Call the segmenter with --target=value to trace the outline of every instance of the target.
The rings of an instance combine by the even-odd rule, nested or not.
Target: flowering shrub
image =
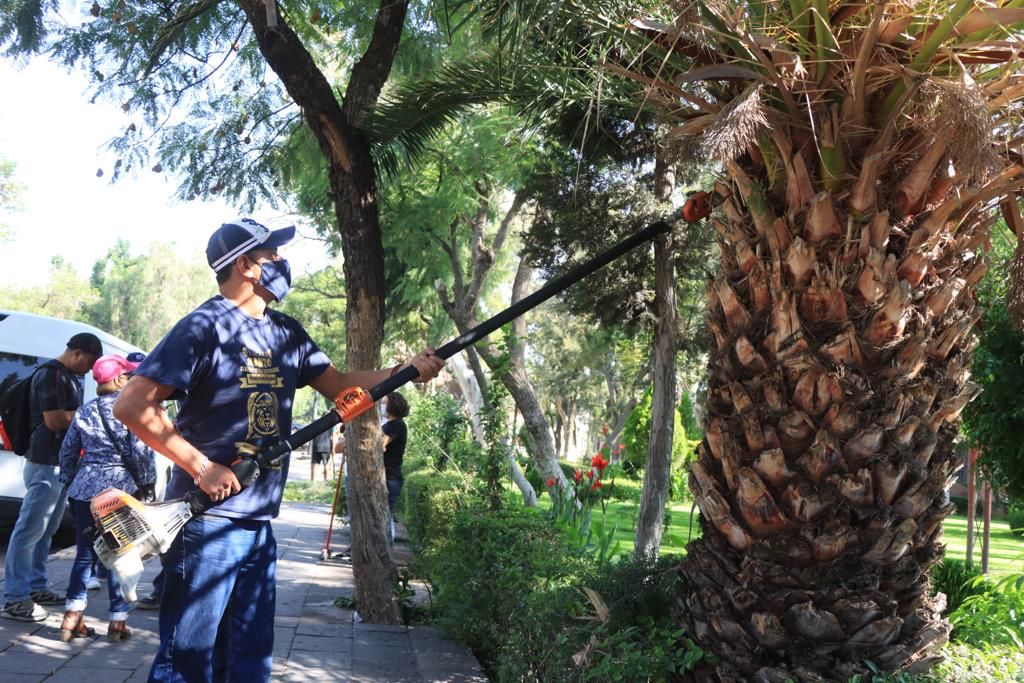
[[[599,451],[591,460],[591,468],[585,472],[579,469],[574,469],[569,487],[563,488],[552,478],[546,482],[553,501],[550,516],[561,525],[567,542],[573,546],[593,553],[600,565],[605,565],[611,558],[612,543],[618,525],[607,526],[606,519],[608,493],[614,485],[606,488],[603,479],[610,462]],[[600,506],[600,519],[594,520],[594,511]]]

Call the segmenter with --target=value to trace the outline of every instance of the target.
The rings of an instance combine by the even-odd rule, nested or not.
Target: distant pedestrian
[[[62,605],[65,599],[49,590],[46,569],[51,540],[60,524],[66,504],[66,491],[59,479],[59,452],[66,432],[83,400],[82,377],[102,354],[102,345],[98,337],[90,333],[80,333],[71,337],[64,352],[55,359],[45,363],[33,373],[29,390],[31,434],[29,448],[25,455],[23,478],[26,490],[15,526],[9,541],[5,565],[3,618],[34,623],[45,620],[48,614],[43,606]]]
[[[395,537],[394,512],[404,481],[402,465],[407,443],[407,429],[404,419],[409,413],[409,404],[402,394],[396,391],[388,395],[385,400],[385,413],[387,420],[383,426],[384,463],[390,516],[390,530],[392,543]]]
[[[132,362],[118,355],[108,355],[100,357],[93,367],[93,375],[97,383],[97,398],[80,409],[70,427],[60,452],[61,466],[61,481],[68,485],[67,493],[76,523],[77,551],[70,575],[61,630],[61,640],[94,635],[94,631],[85,624],[83,615],[88,601],[87,588],[96,554],[86,532],[93,523],[90,508],[92,498],[109,488],[121,489],[145,501],[154,499],[156,476],[154,453],[113,416],[112,407],[117,396],[141,361],[141,356]],[[109,606],[108,640],[116,641],[128,639],[132,633],[125,624],[130,605],[122,595],[116,573],[111,572],[107,579]]]
[[[326,482],[329,478],[328,473],[334,448],[334,430],[330,429],[319,434],[312,440],[311,447],[311,481],[317,481],[317,470],[320,470],[321,479]]]

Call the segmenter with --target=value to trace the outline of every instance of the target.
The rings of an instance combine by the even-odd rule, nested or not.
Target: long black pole
[[[550,281],[541,288],[437,349],[435,354],[443,359],[447,359],[488,335],[492,332],[552,297],[633,249],[671,230],[670,223],[678,217],[674,215],[650,225],[575,268]],[[337,411],[332,410],[313,422],[282,440],[260,451],[254,460],[246,459],[232,467],[242,484],[247,486],[258,475],[259,469],[275,463],[288,453],[311,440],[317,435],[339,424],[343,420]],[[419,371],[411,365],[368,390],[373,401],[377,401],[416,378]],[[208,497],[200,491],[193,491],[186,497],[197,513],[211,505]]]

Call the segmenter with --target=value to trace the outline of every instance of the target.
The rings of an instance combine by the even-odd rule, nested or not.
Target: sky
[[[145,253],[152,242],[173,242],[181,255],[202,258],[209,235],[220,224],[241,214],[239,208],[222,201],[178,201],[174,197],[177,180],[169,174],[141,171],[110,184],[113,157],[106,149],[106,142],[123,131],[131,119],[118,106],[108,103],[89,104],[88,82],[83,74],[67,71],[43,58],[36,58],[20,68],[8,60],[0,60],[0,89],[5,104],[0,109],[0,156],[16,163],[14,179],[21,185],[21,210],[5,219],[14,232],[14,241],[0,245],[4,266],[0,270],[0,287],[25,287],[46,284],[52,257],[60,254],[83,277],[89,276],[92,266],[120,237],[129,241],[135,254]],[[301,237],[283,250],[297,275],[319,269],[328,263],[323,243],[316,240],[314,230],[298,225]],[[264,206],[252,215],[272,229],[295,224],[294,216]],[[98,168],[104,169],[104,177],[96,177]]]

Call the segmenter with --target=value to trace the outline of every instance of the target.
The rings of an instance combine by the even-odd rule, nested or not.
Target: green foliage
[[[958,609],[966,597],[977,594],[986,590],[985,584],[973,581],[982,574],[979,567],[969,567],[964,560],[946,557],[942,561],[933,566],[931,570],[931,592],[933,596],[940,592],[945,594],[947,598],[947,607],[942,614],[947,615]]]
[[[1019,536],[1024,536],[1024,504],[1011,504],[1008,510],[1007,519],[1011,532]]]
[[[963,643],[950,643],[940,652],[946,659],[929,674],[920,680],[937,683],[999,683],[1024,680],[1024,653],[1018,648],[1011,647],[995,648],[968,645]]]
[[[687,439],[701,441],[703,438],[703,432],[697,422],[693,403],[688,392],[684,392],[678,408]]]
[[[958,609],[949,615],[954,628],[953,637],[958,642],[994,647],[1007,646],[1024,649],[1024,574],[1008,575],[993,584],[984,577],[978,577],[972,580],[972,590],[979,590],[977,594],[966,597]]]
[[[283,501],[288,502],[315,503],[330,505],[334,499],[336,488],[336,481],[320,481],[316,482],[306,481],[288,481],[285,486]],[[335,512],[338,516],[346,513],[345,488],[343,484],[337,491],[338,495]]]
[[[341,363],[345,357],[346,341],[346,302],[344,276],[339,266],[330,265],[322,270],[296,278],[287,299],[279,306],[282,311],[300,321],[313,339],[328,356],[337,363]]]
[[[541,516],[524,513],[517,509],[492,511],[476,509],[457,511],[451,536],[444,539],[436,554],[445,561],[430,564],[430,577],[434,585],[436,601],[440,612],[439,625],[471,648],[485,661],[497,661],[504,642],[509,638],[508,627],[512,619],[521,609],[524,596],[561,587],[577,585],[589,563],[585,557],[565,552],[560,532]]]
[[[1024,404],[1019,399],[1020,388],[1024,383],[1024,336],[1012,325],[1006,305],[1010,269],[1005,267],[991,267],[977,289],[983,315],[978,330],[981,343],[973,353],[972,379],[982,387],[982,394],[965,408],[963,428],[972,443],[982,450],[983,456],[979,464],[989,471],[996,487],[1013,499],[1024,499]],[[995,239],[996,259],[1010,258],[1011,246]]]
[[[23,288],[0,288],[0,300],[5,308],[70,320],[90,323],[104,329],[93,321],[89,314],[89,306],[98,299],[98,293],[74,271],[73,267],[59,256],[51,258],[51,266],[48,283],[42,286]]]
[[[622,440],[626,447],[623,453],[623,463],[627,471],[633,473],[641,472],[646,466],[649,447],[652,415],[652,389],[648,387],[640,401],[627,419],[623,431]],[[679,410],[673,412],[674,425],[672,453],[672,472],[677,472],[684,468],[688,455],[688,445],[687,436],[683,426]]]
[[[89,322],[144,349],[152,348],[178,320],[217,291],[214,277],[206,263],[196,258],[182,258],[171,244],[153,244],[146,255],[131,256],[129,242],[119,240],[93,267],[90,284],[97,294],[96,300],[85,307]]]

